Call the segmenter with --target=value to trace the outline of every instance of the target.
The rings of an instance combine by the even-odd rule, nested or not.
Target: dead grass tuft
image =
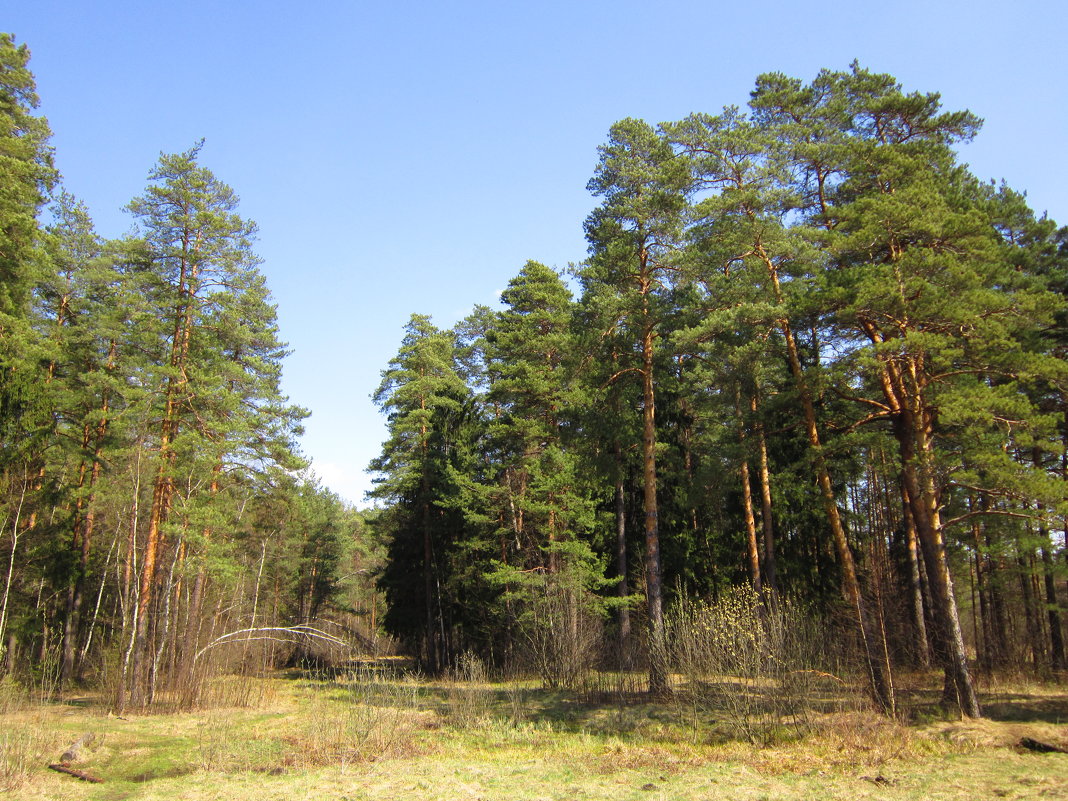
[[[590,771],[602,775],[611,775],[620,771],[630,771],[639,772],[658,771],[671,776],[687,768],[708,762],[707,755],[698,750],[687,745],[674,748],[656,745],[632,744],[613,739],[608,742],[600,752],[593,755],[589,762]]]
[[[0,733],[0,789],[10,792],[20,789],[40,766],[56,756],[63,749],[62,738],[38,724],[30,723],[21,723],[10,726]]]
[[[921,731],[932,739],[941,739],[965,748],[1009,748],[1017,746],[1021,739],[1029,738],[1064,748],[1068,748],[1068,728],[1063,725],[1039,722],[1000,721],[987,719],[937,722],[924,727]]]

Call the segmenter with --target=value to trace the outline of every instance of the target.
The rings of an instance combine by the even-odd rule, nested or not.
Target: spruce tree
[[[449,469],[468,399],[468,389],[457,370],[454,338],[450,333],[436,328],[427,316],[412,315],[398,354],[390,363],[373,398],[387,416],[389,437],[370,468],[379,474],[372,495],[392,504],[378,523],[389,538],[389,563],[380,581],[389,605],[384,623],[391,632],[417,647],[423,664],[430,672],[440,672],[452,662],[453,581],[452,561],[462,515],[447,503],[455,488]]]

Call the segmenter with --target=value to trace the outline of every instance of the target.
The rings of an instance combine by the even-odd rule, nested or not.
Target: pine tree
[[[0,515],[10,546],[0,602],[0,653],[6,652],[5,666],[12,667],[15,639],[11,624],[15,605],[12,590],[17,588],[14,566],[21,558],[18,551],[35,522],[42,454],[52,427],[52,413],[40,374],[41,344],[31,325],[30,309],[31,291],[48,264],[38,217],[56,181],[47,121],[33,113],[39,104],[33,76],[28,67],[30,53],[25,45],[16,45],[11,34],[0,34],[0,188],[0,310]]]
[[[142,228],[147,269],[154,282],[150,287],[163,327],[158,334],[166,352],[159,374],[160,388],[154,481],[134,623],[129,681],[130,699],[136,706],[145,703],[156,674],[149,650],[149,617],[155,601],[159,560],[168,539],[166,525],[175,501],[180,455],[202,452],[196,444],[219,434],[203,424],[202,406],[209,406],[221,387],[216,373],[202,368],[226,362],[226,355],[208,324],[234,285],[240,286],[258,262],[251,248],[256,226],[236,214],[238,199],[232,189],[198,164],[201,143],[182,154],[164,155],[150,174],[148,190],[128,206]],[[196,466],[199,480],[210,473],[218,455]],[[181,528],[173,535],[182,538]]]
[[[971,511],[946,520],[944,512],[969,463],[1005,467],[1004,434],[1019,436],[1028,424],[997,434],[987,421],[1017,419],[1025,399],[1015,382],[1055,365],[1020,361],[1020,336],[1050,313],[1050,299],[1013,269],[977,182],[956,164],[951,145],[976,133],[978,120],[967,112],[942,112],[938,95],[905,94],[891,76],[872,74],[854,65],[849,73],[823,72],[808,88],[774,75],[760,79],[755,97],[763,119],[781,132],[816,243],[830,261],[819,276],[820,291],[835,304],[836,332],[870,386],[881,389],[882,401],[869,397],[865,402],[889,419],[898,447],[902,484],[922,550],[934,608],[939,655],[946,672],[947,692],[968,716],[980,714],[965,655],[946,552],[947,528],[971,516]],[[1003,480],[1014,471],[999,470]]]
[[[780,134],[753,123],[735,109],[726,109],[721,116],[695,115],[669,129],[676,142],[693,161],[696,176],[708,194],[694,209],[699,248],[707,253],[699,259],[718,284],[725,283],[716,273],[734,274],[734,281],[748,284],[740,289],[730,286],[731,294],[745,304],[747,318],[772,324],[781,338],[795,391],[825,513],[842,574],[842,593],[855,621],[875,701],[888,712],[894,708],[892,683],[875,621],[863,591],[830,470],[817,410],[819,399],[796,333],[797,306],[812,300],[797,293],[806,291],[815,255],[788,222],[800,196],[788,183],[790,175],[775,149],[787,145]],[[702,276],[707,288],[710,276]],[[755,543],[749,546],[755,557]],[[728,314],[738,314],[736,306]]]
[[[497,535],[501,546],[491,580],[505,589],[505,601],[521,625],[544,676],[552,683],[573,683],[588,660],[585,624],[599,605],[592,593],[604,574],[589,545],[588,534],[593,524],[593,506],[582,480],[580,457],[568,435],[579,400],[575,376],[576,351],[572,331],[573,304],[570,292],[558,274],[538,262],[528,262],[501,295],[505,307],[486,334],[486,358],[490,379],[485,404],[491,410],[485,436],[485,444],[494,457],[488,485],[489,517],[498,521]]]
[[[591,256],[579,274],[586,294],[595,296],[603,331],[624,330],[631,346],[640,354],[640,363],[623,369],[636,372],[641,378],[643,432],[642,436],[645,575],[650,655],[650,692],[665,693],[667,688],[660,531],[658,501],[655,362],[666,293],[676,269],[671,260],[680,234],[682,212],[689,183],[688,164],[676,158],[669,143],[646,123],[631,119],[614,124],[607,144],[599,148],[600,161],[588,189],[605,200],[585,221]]]
[[[0,33],[0,183],[6,188],[0,197],[0,337],[9,337],[14,320],[25,315],[30,293],[39,272],[43,268],[38,213],[47,200],[57,178],[52,162],[52,152],[48,142],[51,134],[46,119],[32,114],[39,104],[34,78],[28,67],[30,54],[26,45],[16,45],[12,35]]]

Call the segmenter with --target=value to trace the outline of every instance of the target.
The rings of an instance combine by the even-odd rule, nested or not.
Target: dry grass
[[[583,798],[640,799],[790,799],[1053,798],[1068,797],[1068,755],[1027,753],[1015,747],[1021,736],[1067,745],[1068,696],[1058,688],[1036,687],[990,700],[1003,719],[964,722],[941,719],[910,726],[857,710],[814,713],[807,734],[757,749],[741,739],[692,738],[692,722],[674,705],[643,703],[593,705],[578,696],[486,682],[484,675],[452,678],[444,683],[358,672],[352,675],[306,680],[269,679],[255,694],[262,701],[254,708],[238,705],[190,713],[114,718],[87,699],[45,705],[8,703],[0,708],[0,741],[10,777],[0,796],[23,801],[93,799],[233,799],[239,801],[282,799],[500,799],[506,801]],[[106,780],[94,786],[46,770],[64,748],[88,730],[99,736],[78,767]],[[467,687],[461,678],[481,679]]]
[[[26,723],[7,726],[0,734],[0,790],[12,792],[22,787],[56,747],[56,740],[43,726]]]

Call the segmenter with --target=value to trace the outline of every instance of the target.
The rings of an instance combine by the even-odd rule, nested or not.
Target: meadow
[[[811,683],[805,705],[787,710],[755,700],[731,707],[721,701],[727,694],[701,693],[680,683],[670,698],[651,700],[630,675],[601,674],[580,692],[549,689],[532,680],[492,680],[474,661],[444,681],[382,666],[216,679],[205,691],[200,709],[115,716],[104,697],[84,694],[46,700],[8,682],[0,686],[0,797],[30,801],[224,799],[255,801],[302,799],[491,799],[503,801],[711,799],[951,799],[1068,797],[1068,753],[1038,753],[1020,745],[1025,738],[1068,749],[1068,693],[1062,685],[987,680],[983,688],[984,720],[960,720],[940,710],[931,676],[912,676],[898,687],[900,717],[893,719],[875,713],[855,690],[830,680]],[[98,783],[49,769],[72,744],[83,741],[69,767]],[[724,679],[722,689],[742,690]]]

